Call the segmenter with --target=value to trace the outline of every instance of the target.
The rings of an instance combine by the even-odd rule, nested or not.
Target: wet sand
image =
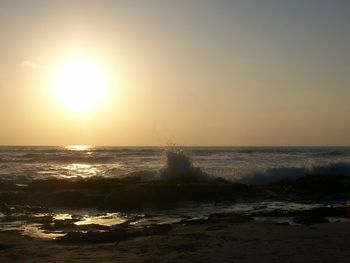
[[[350,258],[350,223],[319,224],[308,226],[277,225],[271,222],[255,222],[235,224],[226,223],[186,225],[180,224],[173,225],[170,231],[166,233],[153,234],[131,238],[124,241],[98,244],[75,241],[54,241],[35,239],[23,236],[16,232],[0,232],[0,262],[291,262],[348,262]]]

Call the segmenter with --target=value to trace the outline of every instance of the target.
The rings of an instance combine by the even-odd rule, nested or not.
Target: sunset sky
[[[293,0],[289,1],[275,0],[210,1],[206,0],[141,1],[7,0],[0,0],[0,145],[69,145],[78,144],[124,146],[165,145],[170,142],[180,146],[221,146],[350,145],[350,0]],[[86,86],[91,86],[91,93],[86,92]]]

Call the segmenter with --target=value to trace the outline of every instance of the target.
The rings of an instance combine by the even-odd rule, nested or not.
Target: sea
[[[166,165],[166,153],[170,151],[181,151],[191,159],[193,165],[201,169],[210,176],[219,177],[232,181],[238,181],[251,184],[267,183],[272,181],[284,179],[294,179],[306,174],[319,173],[343,173],[350,174],[350,147],[99,147],[76,145],[77,146],[49,147],[0,146],[0,180],[14,180],[20,183],[38,179],[56,178],[75,179],[97,177],[119,177],[131,175],[136,173],[139,175],[152,173],[156,176],[159,170]]]
[[[74,180],[105,177],[110,178],[118,178],[130,176],[137,176],[155,180],[160,179],[166,167],[184,166],[181,160],[188,160],[191,166],[211,177],[220,177],[230,181],[253,185],[266,184],[280,180],[293,180],[306,175],[315,174],[340,175],[350,175],[350,147],[99,147],[78,145],[80,146],[39,147],[5,146],[0,146],[0,180],[14,182],[24,187],[33,180],[55,178]],[[299,211],[317,208],[334,208],[341,207],[346,210],[350,205],[350,201],[346,200],[341,203],[324,203],[315,201],[299,203],[295,201],[281,200],[253,200],[249,202],[215,203],[211,202],[203,203],[190,203],[170,209],[149,209],[128,213],[113,211],[102,211],[98,209],[72,209],[68,208],[52,209],[47,212],[29,212],[33,208],[26,206],[10,206],[0,201],[0,231],[18,231],[27,236],[53,239],[62,236],[67,233],[60,229],[52,230],[45,229],[45,223],[38,223],[38,220],[49,218],[53,222],[65,222],[73,219],[76,226],[91,224],[111,226],[128,222],[137,226],[176,223],[189,219],[207,218],[211,213],[232,212],[248,215],[254,215],[274,211]],[[271,220],[293,224],[293,218],[266,218],[257,216],[255,220]],[[174,163],[170,163],[169,152],[175,152],[187,158],[175,159]],[[331,221],[350,220],[347,218],[327,218]]]

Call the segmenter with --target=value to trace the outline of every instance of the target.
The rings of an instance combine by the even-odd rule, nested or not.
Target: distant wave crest
[[[325,165],[316,165],[300,167],[288,167],[270,168],[263,171],[257,171],[249,175],[242,177],[239,181],[246,184],[251,184],[255,185],[266,184],[282,180],[295,180],[303,176],[308,175],[337,175],[350,176],[350,163],[340,162],[338,163],[332,163]]]
[[[71,154],[67,153],[63,154],[59,153],[60,154],[52,154],[32,153],[21,154],[23,155],[12,156],[8,156],[4,158],[0,158],[0,162],[5,163],[11,163],[9,162],[18,163],[26,163],[45,162],[68,163],[97,163],[111,161],[113,160],[113,156],[101,155],[93,155]]]

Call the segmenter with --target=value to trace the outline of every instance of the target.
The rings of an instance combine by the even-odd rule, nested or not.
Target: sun
[[[107,79],[101,67],[97,64],[82,58],[74,58],[59,67],[54,77],[54,84],[53,84],[55,95],[59,101],[63,103],[67,107],[77,112],[84,113],[89,111],[99,104],[106,95],[107,85]]]

